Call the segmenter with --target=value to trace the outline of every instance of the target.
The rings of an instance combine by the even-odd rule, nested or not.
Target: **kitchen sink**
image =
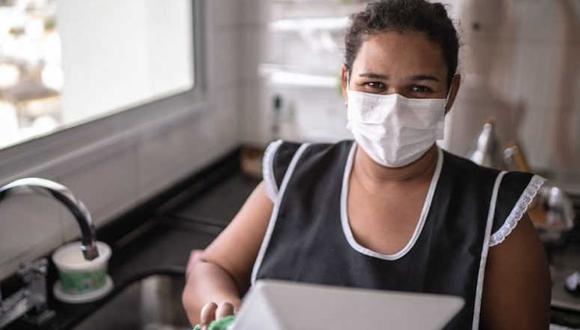
[[[135,330],[140,329],[155,330],[192,329],[187,319],[181,303],[181,295],[185,282],[183,274],[152,274],[134,280],[119,290],[96,311],[78,324],[74,329],[82,330],[103,329],[116,329]]]

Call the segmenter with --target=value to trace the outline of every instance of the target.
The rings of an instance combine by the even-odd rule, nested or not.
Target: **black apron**
[[[478,328],[485,262],[491,235],[503,228],[504,222],[515,209],[532,178],[531,174],[515,172],[508,173],[476,165],[470,161],[440,150],[437,167],[423,211],[424,219],[420,220],[412,239],[402,252],[394,255],[381,255],[358,244],[352,236],[346,214],[346,186],[354,158],[355,145],[351,139],[334,144],[302,144],[279,141],[269,172],[278,193],[269,226],[253,270],[252,281],[263,279],[275,279],[318,284],[386,290],[452,295],[462,297],[466,304],[445,329],[459,329]]]

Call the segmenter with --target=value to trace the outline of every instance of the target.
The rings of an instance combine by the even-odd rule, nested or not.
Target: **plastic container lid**
[[[106,267],[107,263],[111,256],[111,248],[106,243],[100,242],[96,242],[97,248],[99,253],[98,257],[92,260],[87,260],[85,259],[81,250],[81,243],[77,241],[62,246],[55,251],[52,258],[57,267],[61,271],[89,271]]]

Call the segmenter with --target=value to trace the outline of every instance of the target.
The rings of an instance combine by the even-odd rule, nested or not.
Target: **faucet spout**
[[[35,192],[52,196],[60,202],[72,213],[80,228],[81,234],[81,249],[86,260],[93,260],[99,256],[96,244],[96,237],[94,225],[90,214],[82,202],[74,196],[70,190],[65,186],[50,180],[39,178],[24,178],[19,179],[0,187],[0,203],[10,194],[14,192]]]

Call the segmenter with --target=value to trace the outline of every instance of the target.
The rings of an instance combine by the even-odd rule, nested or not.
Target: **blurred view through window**
[[[89,1],[67,0],[0,0],[0,149],[7,146],[72,125],[90,120],[155,99],[191,89],[194,81],[193,64],[192,0],[171,0],[171,7],[162,1],[150,0],[109,0]]]

